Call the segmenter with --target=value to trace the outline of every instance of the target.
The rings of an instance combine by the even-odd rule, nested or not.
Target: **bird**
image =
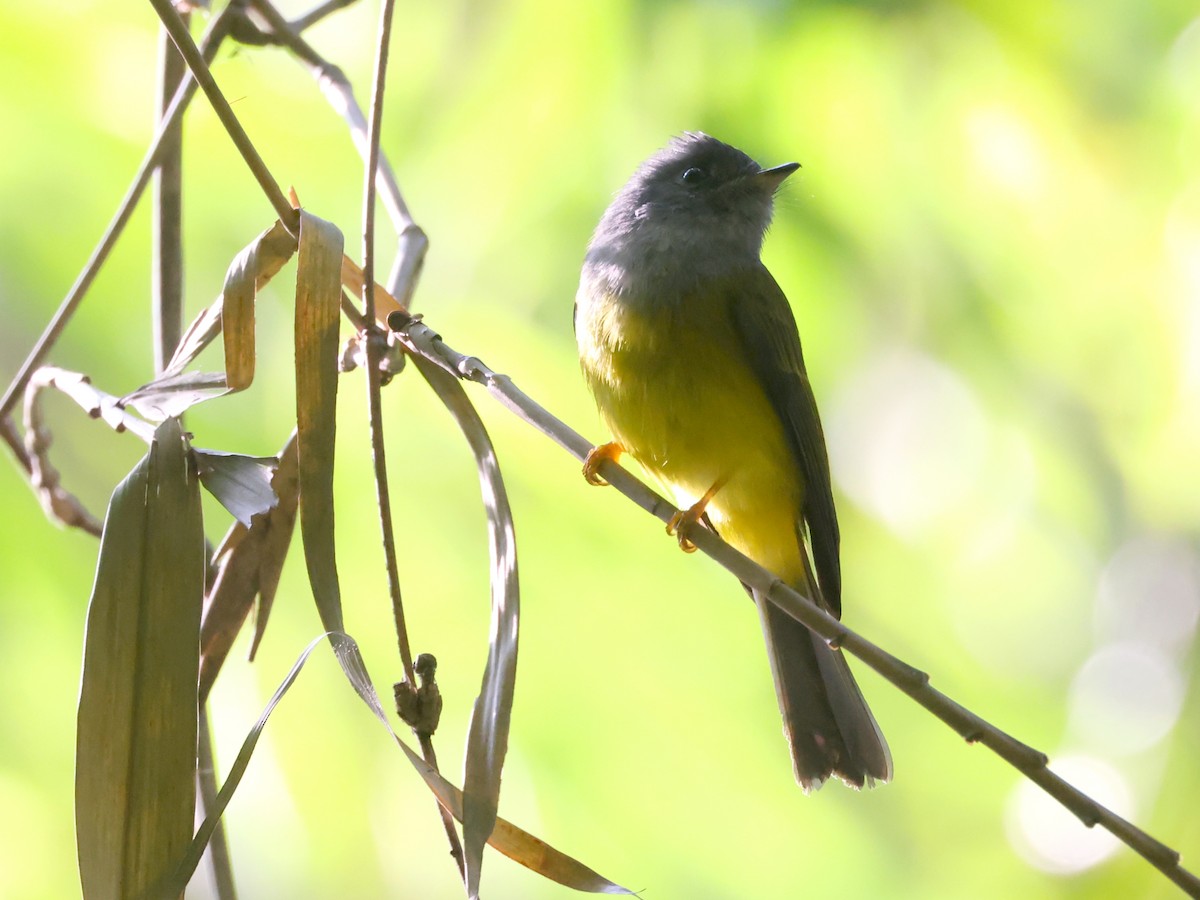
[[[701,132],[683,132],[641,164],[606,209],[587,247],[574,308],[574,328],[583,375],[613,440],[591,449],[583,473],[592,484],[604,483],[597,472],[603,461],[630,455],[673,497],[680,510],[667,526],[685,550],[696,549],[687,536],[693,527],[707,527],[837,618],[841,616],[840,536],[824,435],[794,316],[786,295],[761,260],[761,249],[772,218],[775,194],[799,163],[763,168],[743,151]],[[857,790],[892,779],[891,752],[842,653],[745,584],[756,604],[797,783],[809,794],[833,776]]]

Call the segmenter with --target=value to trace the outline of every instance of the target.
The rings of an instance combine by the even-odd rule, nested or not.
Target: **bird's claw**
[[[598,473],[599,466],[606,461],[618,462],[625,449],[619,442],[610,442],[593,447],[586,456],[582,470],[584,478],[592,486],[604,486],[608,484]]]
[[[673,514],[666,527],[667,533],[677,538],[680,549],[687,553],[694,553],[698,547],[687,537],[689,529],[698,522],[703,512],[702,504],[697,504],[685,511],[681,510]]]
[[[698,548],[688,537],[690,530],[705,519],[706,508],[715,495],[722,489],[729,479],[727,475],[718,479],[700,499],[686,510],[679,510],[674,513],[668,523],[666,530],[668,534],[676,536],[681,550],[687,553],[694,553]]]

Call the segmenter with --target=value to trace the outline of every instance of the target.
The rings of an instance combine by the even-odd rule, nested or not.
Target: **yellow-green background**
[[[576,2],[398,3],[383,145],[432,247],[416,304],[453,347],[481,357],[594,440],[604,437],[577,373],[569,314],[583,247],[606,202],[640,160],[682,129],[706,129],[767,163],[803,162],[780,200],[765,259],[792,299],[830,437],[843,531],[846,622],[933,676],[936,686],[1051,755],[1097,759],[1125,780],[1129,816],[1200,865],[1200,714],[1193,640],[1200,482],[1200,25],[1193,2]],[[523,592],[521,656],[502,813],[649,899],[1171,897],[1177,891],[1127,850],[1073,877],[1036,870],[1012,846],[1018,776],[983,749],[971,747],[862,666],[860,679],[894,750],[896,782],[861,795],[834,784],[807,798],[792,783],[755,616],[735,582],[702,557],[681,555],[659,525],[612,492],[587,488],[570,458],[473,389],[497,445],[516,516]],[[7,381],[79,270],[129,181],[151,133],[156,24],[149,5],[60,1],[0,8],[0,375]],[[235,868],[244,897],[456,897],[458,888],[430,796],[321,652],[278,711],[228,815]],[[72,813],[74,718],[83,622],[97,542],[47,524],[14,466],[0,469],[0,897],[76,896]],[[414,649],[436,653],[447,707],[437,742],[445,769],[455,774],[488,639],[487,546],[472,461],[450,420],[413,372],[384,394],[403,587]],[[214,72],[277,179],[342,229],[359,256],[361,168],[344,129],[307,74],[281,51],[246,49],[222,54]],[[373,503],[361,373],[342,379],[337,482],[339,547],[348,629],[359,638],[381,692],[398,676]],[[201,99],[187,118],[185,223],[189,315],[216,296],[227,262],[274,217]],[[52,357],[118,395],[150,377],[148,215],[140,212]],[[262,454],[277,450],[292,422],[289,267],[259,301],[259,376],[249,393],[199,407],[188,419],[199,445]],[[296,654],[319,629],[296,546],[256,665],[232,658],[213,695],[219,756],[225,763]],[[65,480],[96,512],[142,450],[57,398],[47,402]],[[351,74],[365,103],[377,8],[363,3],[313,30],[312,41]],[[1096,693],[1085,675],[1120,652],[1174,684],[1182,712],[1150,735],[1155,702],[1132,675]],[[490,898],[563,898],[568,892],[490,854],[483,887]],[[209,503],[209,534],[219,538],[227,518]]]

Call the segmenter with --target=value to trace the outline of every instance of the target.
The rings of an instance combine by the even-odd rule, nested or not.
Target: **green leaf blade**
[[[478,695],[472,710],[465,755],[463,785],[463,838],[468,897],[479,895],[483,850],[496,827],[503,766],[507,750],[515,688],[519,629],[519,585],[513,516],[495,450],[484,425],[459,381],[438,366],[419,356],[414,358],[415,365],[456,419],[475,456],[488,521],[491,568],[492,615],[488,655]]]
[[[140,896],[168,870],[190,841],[195,800],[198,638],[204,579],[204,545],[198,482],[178,420],[169,419],[158,428],[148,454],[114,492],[105,525],[95,583],[89,607],[78,719],[76,781],[76,825],[81,883],[85,899]]]

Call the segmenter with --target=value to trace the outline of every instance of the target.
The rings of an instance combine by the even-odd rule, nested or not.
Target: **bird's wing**
[[[841,614],[840,590],[839,529],[833,500],[828,456],[815,398],[805,370],[799,335],[792,311],[785,295],[765,266],[760,265],[730,280],[728,307],[733,327],[762,386],[781,421],[804,480],[803,516],[808,529],[821,594],[835,617]]]

